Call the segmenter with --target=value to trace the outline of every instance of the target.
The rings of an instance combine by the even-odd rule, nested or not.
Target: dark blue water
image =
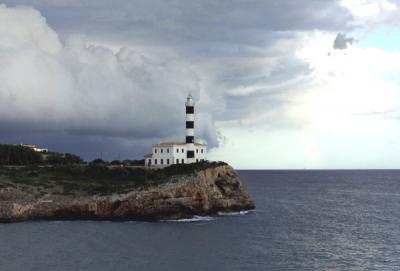
[[[0,270],[131,270],[356,270],[400,270],[400,171],[241,171],[240,175],[257,205],[257,210],[246,215],[215,217],[211,220],[189,223],[101,222],[32,222],[0,225]]]

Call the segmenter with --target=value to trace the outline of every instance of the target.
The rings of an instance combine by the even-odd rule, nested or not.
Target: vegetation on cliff
[[[41,154],[37,152],[32,149],[22,146],[18,145],[14,145],[0,144],[0,165],[34,165],[43,163],[43,158]]]
[[[153,186],[168,182],[174,182],[176,176],[192,174],[200,170],[226,164],[222,162],[199,162],[201,163],[178,165],[173,165],[165,168],[157,169],[150,169],[142,167],[115,167],[97,163],[86,165],[63,165],[41,166],[9,167],[0,167],[0,188],[20,186],[34,186],[45,190],[54,189],[55,193],[66,194],[86,194],[90,195],[97,194],[122,193],[132,190]]]
[[[110,163],[101,159],[96,159],[88,163],[76,155],[67,153],[65,154],[53,152],[43,153],[36,152],[30,148],[18,145],[0,145],[0,188],[33,188],[43,191],[49,191],[52,193],[65,194],[81,194],[92,195],[96,194],[123,193],[135,189],[139,189],[157,185],[168,182],[174,182],[177,176],[192,174],[200,170],[226,164],[221,162],[202,162],[191,164],[186,164],[172,165],[168,167],[155,169],[143,167],[144,161],[140,160],[127,160],[121,161],[115,160]]]

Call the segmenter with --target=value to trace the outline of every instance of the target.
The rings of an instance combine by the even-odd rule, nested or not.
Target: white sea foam
[[[186,223],[201,222],[206,221],[210,221],[214,220],[214,218],[209,216],[193,216],[195,217],[185,219],[169,220],[163,220],[163,222],[173,222]]]
[[[221,216],[233,216],[244,215],[249,214],[250,211],[241,211],[237,212],[218,212],[218,215]]]

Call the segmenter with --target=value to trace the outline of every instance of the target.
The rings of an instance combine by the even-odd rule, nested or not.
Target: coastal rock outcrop
[[[189,218],[195,215],[205,215],[214,214],[220,211],[227,212],[254,209],[255,205],[242,183],[234,169],[228,165],[221,165],[216,167],[203,169],[189,174],[175,176],[168,182],[152,187],[140,188],[124,193],[115,193],[107,195],[72,195],[55,193],[54,188],[49,189],[25,186],[12,186],[0,188],[0,222],[12,222],[30,220],[144,220],[163,220]]]

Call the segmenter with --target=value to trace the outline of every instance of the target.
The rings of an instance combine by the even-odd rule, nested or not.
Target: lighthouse
[[[186,101],[185,106],[186,104],[186,153],[187,163],[194,163],[195,161],[195,155],[194,134],[194,106],[193,97],[189,94]]]
[[[152,167],[164,167],[176,164],[184,164],[195,163],[207,160],[206,156],[207,152],[207,145],[199,143],[194,141],[194,101],[192,96],[190,93],[185,101],[186,117],[185,116],[186,124],[186,131],[185,129],[186,140],[184,141],[161,142],[157,144],[153,145],[152,152],[145,155],[144,154],[145,166]]]

